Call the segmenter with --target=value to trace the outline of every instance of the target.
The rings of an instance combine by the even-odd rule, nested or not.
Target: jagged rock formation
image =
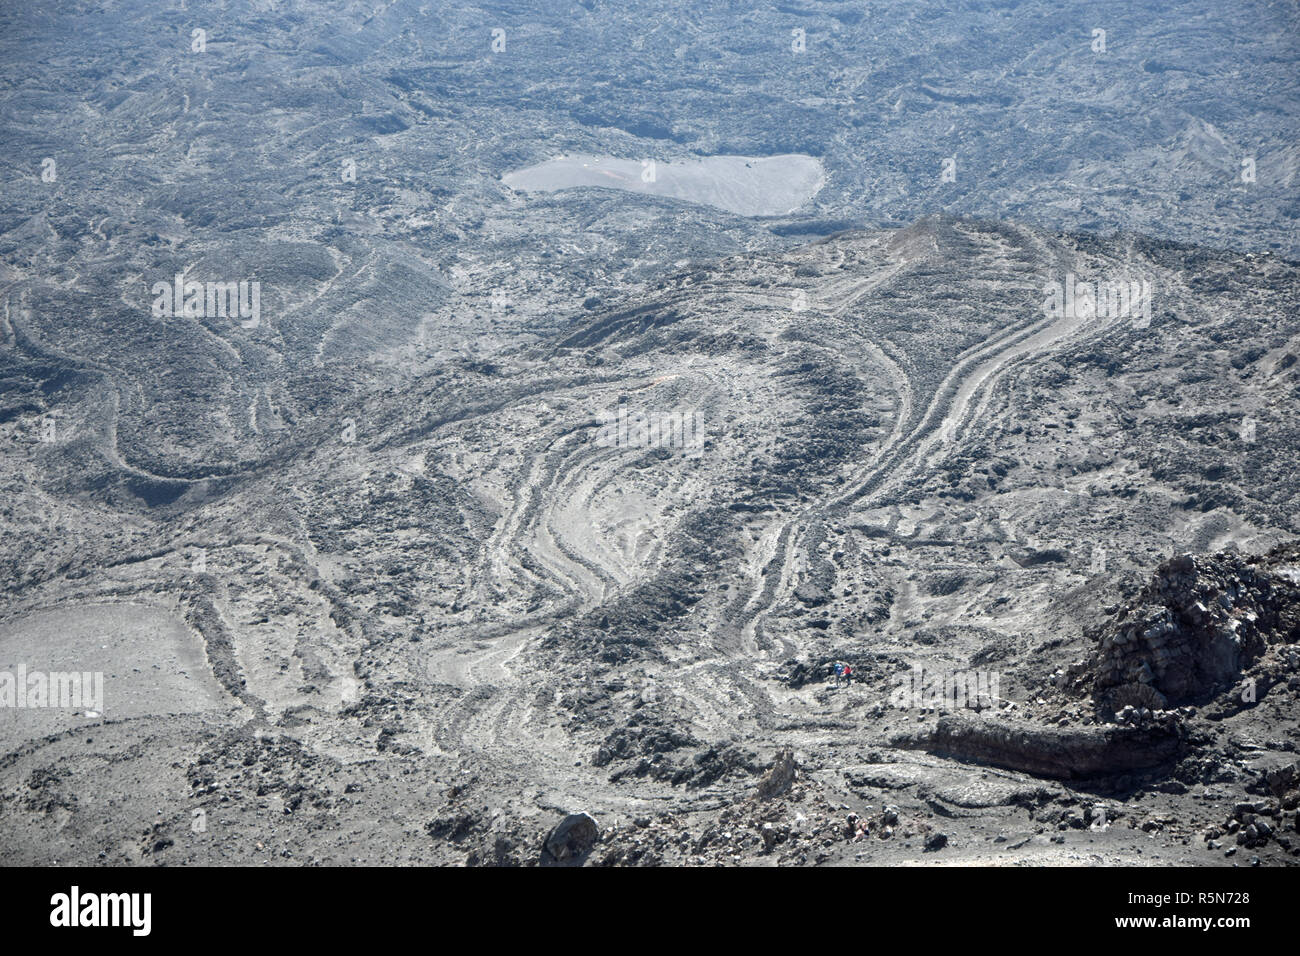
[[[1274,648],[1279,652],[1264,674],[1275,679],[1279,670],[1289,670],[1299,656],[1293,646],[1300,634],[1300,549],[1288,544],[1259,557],[1224,551],[1213,555],[1182,554],[1160,565],[1140,592],[1124,604],[1105,627],[1092,660],[1077,665],[1061,683],[1093,694],[1105,723],[1066,730],[994,718],[941,717],[933,729],[895,737],[893,745],[1058,779],[1112,777],[1138,770],[1172,769],[1174,761],[1187,754],[1189,736],[1185,718],[1195,710],[1176,711],[1168,708],[1192,702],[1204,703],[1235,687],[1242,675]],[[1270,787],[1286,786],[1290,764],[1268,773]],[[1300,683],[1292,671],[1287,676],[1291,685]]]
[[[1181,555],[1159,566],[1150,583],[1120,609],[1105,629],[1090,667],[1093,693],[1113,710],[1128,705],[1158,708],[1205,700],[1235,683],[1244,671],[1271,646],[1300,641],[1300,552],[1293,547],[1281,547],[1263,557],[1224,552],[1209,556]]]
[[[795,781],[797,773],[797,765],[792,751],[787,748],[778,753],[771,768],[759,781],[758,792],[759,799],[766,800],[779,796],[788,791]]]

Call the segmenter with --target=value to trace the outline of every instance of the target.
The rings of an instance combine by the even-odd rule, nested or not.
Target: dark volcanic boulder
[[[560,863],[580,859],[589,852],[599,838],[600,832],[598,824],[592,816],[584,812],[569,814],[551,831],[544,841],[542,855],[543,861]]]

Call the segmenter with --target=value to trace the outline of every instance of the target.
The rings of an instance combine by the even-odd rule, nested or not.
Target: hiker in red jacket
[[[850,686],[851,682],[852,669],[849,664],[845,663],[843,667],[842,676],[846,686]]]

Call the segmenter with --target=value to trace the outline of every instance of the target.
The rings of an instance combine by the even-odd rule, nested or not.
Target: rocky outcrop
[[[891,742],[896,748],[925,750],[938,755],[1059,779],[1083,779],[1104,777],[1162,765],[1176,759],[1181,749],[1183,731],[1173,714],[1163,720],[1153,720],[1142,726],[1122,727],[1114,725],[1065,729],[1040,727],[986,719],[944,716],[931,731],[897,737]]]
[[[1180,555],[1159,567],[1148,585],[1121,609],[1103,632],[1085,678],[1098,702],[1113,711],[1128,705],[1160,709],[1166,706],[1203,701],[1229,686],[1273,644],[1294,643],[1300,636],[1300,550],[1288,545],[1259,558],[1224,552],[1208,556]]]
[[[758,797],[762,800],[771,799],[787,792],[795,781],[797,773],[797,767],[792,750],[784,749],[777,754],[772,767],[760,780],[758,788]]]

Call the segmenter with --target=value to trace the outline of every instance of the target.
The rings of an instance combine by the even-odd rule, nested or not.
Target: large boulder
[[[588,853],[599,838],[600,830],[596,821],[588,812],[570,813],[546,837],[543,844],[542,857],[544,862],[562,863],[580,859]]]

